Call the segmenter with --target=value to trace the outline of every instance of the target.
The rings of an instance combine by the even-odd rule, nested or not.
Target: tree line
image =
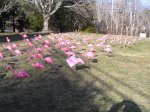
[[[14,32],[16,31],[16,28],[19,32],[26,31],[47,31],[54,30],[63,32],[66,31],[73,31],[78,30],[85,27],[90,23],[89,19],[90,19],[89,9],[89,5],[87,1],[83,0],[0,0],[0,17],[1,23],[0,21],[0,26],[2,33],[5,29],[5,26],[9,26],[7,24],[10,22]]]
[[[140,0],[112,0],[109,2],[107,2],[103,0],[0,0],[0,28],[2,32],[5,30],[5,26],[9,23],[6,22],[10,21],[11,24],[15,33],[16,29],[20,32],[23,31],[50,31],[50,30],[62,32],[69,31],[75,31],[84,30],[101,33],[107,33],[119,35],[125,35],[138,36],[140,32],[146,32],[148,35],[150,32],[150,10],[144,8]]]
[[[150,34],[150,9],[147,8],[147,9],[143,6],[141,1],[139,0],[111,0],[111,2],[105,2],[102,0],[96,0],[98,1],[93,1],[93,5],[95,6],[95,23],[97,32],[101,32],[119,35],[123,35],[138,36],[140,32],[143,32],[148,34],[149,36]]]

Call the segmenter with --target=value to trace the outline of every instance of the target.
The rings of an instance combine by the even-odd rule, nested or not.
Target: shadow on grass
[[[126,87],[130,89],[131,90],[135,91],[135,93],[145,98],[145,99],[149,99],[150,101],[150,96],[147,94],[146,94],[139,90],[135,88],[123,81],[122,81],[108,73],[108,72],[105,71],[100,68],[99,68],[96,66],[92,66],[93,68],[102,73],[108,77],[112,79],[121,85]]]
[[[85,82],[83,78],[78,74],[73,74],[76,75],[72,78],[75,80],[70,80],[66,75],[66,74],[60,71],[54,74],[40,74],[42,75],[35,77],[37,78],[17,79],[11,79],[1,80],[0,83],[0,112],[98,112],[108,104],[99,105],[95,103],[94,102],[94,98],[96,94],[98,94],[105,98],[106,101],[109,102],[109,97],[107,100],[107,96],[103,90],[98,89],[91,83]],[[80,83],[83,82],[82,84]]]
[[[112,108],[108,111],[111,112],[141,112],[141,110],[135,102],[127,100],[123,100],[123,101],[112,106]]]
[[[99,68],[95,66],[90,66],[93,68],[97,70],[97,72],[98,72],[102,73],[108,77],[109,77],[120,84],[120,85],[124,86],[132,91],[135,91],[134,94],[140,95],[140,96],[145,98],[145,99],[149,100],[149,96],[141,91],[135,88],[133,88],[133,87],[118,79],[113,76],[100,68]],[[103,87],[106,88],[108,90],[113,91],[113,93],[114,93],[123,99],[130,99],[126,94],[126,93],[121,92],[116,89],[111,85],[107,82],[103,80],[99,77],[92,73],[90,72],[92,71],[85,71],[87,74],[88,75],[92,77],[93,79],[93,80],[97,81],[105,86]],[[148,112],[148,111],[144,105],[149,105],[147,104],[143,104],[139,106],[142,107],[143,112]],[[115,111],[113,112],[119,112],[121,111]],[[124,112],[128,112],[129,111],[126,111]],[[135,112],[137,111],[132,111]],[[120,112],[123,112],[123,111]]]
[[[111,90],[112,91],[123,99],[127,98],[127,96],[114,88],[114,87],[105,81],[103,80],[99,77],[89,71],[85,71],[87,74],[88,75],[91,77],[92,77],[93,82],[97,82],[103,85],[103,89],[104,88],[107,90]]]
[[[8,35],[0,35],[0,43],[6,43],[7,41],[6,42],[6,37],[8,37],[12,43],[13,42],[23,40],[21,36],[19,35],[21,34],[12,34]],[[34,35],[38,35],[38,34],[43,36],[48,34],[50,33],[34,33],[32,34],[27,34],[29,39],[32,38],[34,38]]]

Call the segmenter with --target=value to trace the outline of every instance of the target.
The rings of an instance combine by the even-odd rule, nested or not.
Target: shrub
[[[95,26],[91,24],[92,25],[89,25],[82,29],[83,32],[94,33],[96,32]]]
[[[32,30],[37,32],[42,30],[43,26],[43,20],[42,15],[36,12],[36,13],[33,14],[33,16],[27,16],[26,24],[26,28],[29,30]]]

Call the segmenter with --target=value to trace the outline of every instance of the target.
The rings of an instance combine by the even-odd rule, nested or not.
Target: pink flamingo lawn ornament
[[[111,40],[110,44],[111,42],[111,44],[115,42],[115,39],[112,39],[114,40]]]
[[[76,49],[76,46],[71,46],[68,48],[72,49]]]
[[[30,42],[28,42],[28,45],[31,47],[34,45]]]
[[[11,52],[13,52],[12,47],[10,46],[6,46],[6,50],[7,49]]]
[[[12,48],[17,48],[17,46],[14,42],[12,45]]]
[[[74,42],[78,45],[80,45],[82,43],[80,42]]]
[[[85,63],[81,58],[77,58],[78,63],[85,64]]]
[[[67,59],[66,60],[69,66],[71,67],[75,66],[78,62],[78,61],[75,56],[72,56]]]
[[[43,59],[43,55],[39,53],[40,54],[32,54],[32,57],[35,58]]]
[[[130,41],[126,44],[130,45],[131,43],[131,41]]]
[[[45,39],[44,44],[49,45],[49,41],[47,39],[46,41]]]
[[[23,40],[27,43],[31,41],[27,38]]]
[[[49,45],[48,44],[44,44],[43,46],[45,49],[49,49]]]
[[[136,41],[136,39],[134,39],[133,42],[134,44]]]
[[[50,64],[54,63],[53,62],[52,58],[48,57],[44,58],[44,61]]]
[[[29,37],[25,34],[23,34],[22,37],[23,39],[27,39]]]
[[[0,53],[0,58],[3,58],[4,57],[1,51]]]
[[[72,67],[79,63],[84,64],[86,63],[80,58],[76,58],[75,56],[72,56],[67,59],[66,60],[69,66]]]
[[[43,37],[40,35],[36,36],[35,36],[34,40],[38,41],[39,40]]]
[[[93,59],[94,57],[94,53],[90,51],[88,52],[87,52],[85,56],[87,56],[89,58]]]
[[[35,50],[38,52],[42,52],[42,48],[34,46]]]
[[[33,45],[29,39],[28,38],[23,40],[31,47],[33,46]]]
[[[69,51],[64,53],[68,56],[75,56],[75,53],[71,51]]]
[[[101,42],[95,45],[98,47],[104,48],[103,47],[105,46],[104,43],[105,42]]]
[[[104,51],[108,53],[112,53],[112,50],[110,45],[106,45],[104,49]]]
[[[94,48],[90,48],[89,51],[91,52],[95,52]]]
[[[30,75],[23,70],[22,71],[18,71],[14,70],[11,66],[7,66],[6,69],[6,70],[10,70],[15,77],[17,78],[21,78],[30,77]]]
[[[34,62],[33,61],[32,66],[38,69],[44,69],[46,67],[44,65],[38,62]]]
[[[22,55],[21,51],[20,50],[16,50],[13,52],[17,55]]]
[[[93,47],[93,45],[92,44],[88,44],[88,47]]]
[[[70,49],[66,47],[60,49],[64,52],[68,52]]]
[[[7,36],[6,39],[9,44],[10,42],[10,40]]]
[[[127,41],[127,39],[124,40],[124,45],[126,45]]]
[[[44,69],[46,67],[44,65],[39,62],[33,62],[31,58],[27,58],[27,62],[31,62],[32,67],[39,69]]]

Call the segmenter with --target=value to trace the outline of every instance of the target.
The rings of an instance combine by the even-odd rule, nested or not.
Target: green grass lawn
[[[150,109],[150,76],[149,78],[150,70],[150,39],[143,39],[145,40],[138,41],[134,44],[129,46],[113,45],[113,52],[111,56],[107,56],[105,52],[103,52],[99,49],[95,49],[96,58],[99,61],[96,63],[91,62],[91,60],[83,58],[86,60],[88,68],[84,67],[80,70],[76,70],[75,67],[71,68],[67,65],[64,54],[56,48],[48,52],[54,54],[52,58],[54,59],[55,64],[53,65],[45,64],[46,68],[42,70],[33,69],[30,64],[26,62],[27,53],[20,57],[19,56],[7,57],[0,61],[1,72],[5,72],[4,68],[8,63],[14,59],[16,59],[15,69],[24,69],[33,76],[30,78],[20,79],[14,78],[10,72],[4,73],[5,77],[6,78],[0,77],[0,112],[64,112],[108,112],[112,106],[125,100],[131,101],[138,105],[141,111],[142,112],[148,112]],[[97,34],[80,34],[86,37],[91,36],[89,43],[95,43],[95,39],[91,38],[95,36],[100,36]],[[17,41],[17,43],[22,45],[21,50],[26,49],[25,43],[21,41]],[[10,54],[1,47],[0,46],[0,51],[4,51],[5,55],[9,55]],[[131,112],[138,112],[135,108],[130,108]],[[42,37],[47,39],[47,36]],[[83,44],[82,47],[86,47]],[[80,40],[80,37],[77,39]]]

